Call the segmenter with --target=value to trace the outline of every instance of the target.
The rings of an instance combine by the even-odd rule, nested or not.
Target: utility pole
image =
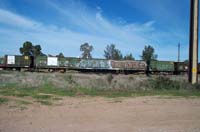
[[[190,41],[189,52],[189,82],[193,84],[197,83],[198,81],[198,75],[197,71],[198,72],[197,68],[198,60],[198,12],[199,4],[199,0],[191,0],[190,7],[191,5],[190,10],[190,39],[189,43]]]
[[[178,62],[180,62],[180,43],[178,43]]]

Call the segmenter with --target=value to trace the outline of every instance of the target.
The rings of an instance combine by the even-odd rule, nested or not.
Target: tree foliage
[[[145,46],[143,51],[142,54],[141,58],[145,61],[146,61],[147,65],[147,69],[146,72],[147,76],[149,76],[150,66],[150,64],[152,60],[156,60],[157,59],[157,55],[153,52],[155,52],[153,47],[149,45],[147,46]]]
[[[23,43],[23,47],[20,47],[20,53],[23,55],[32,55],[32,48],[33,46],[31,42],[27,41]]]
[[[184,63],[188,64],[189,62],[189,60],[187,59],[183,61],[185,62]]]
[[[61,52],[57,55],[55,56],[62,58],[64,57],[64,54]]]
[[[41,49],[42,51],[42,49],[40,45],[36,45],[32,47],[33,49],[33,55],[35,56],[42,55]]]
[[[80,46],[80,51],[84,52],[82,54],[82,58],[87,59],[91,59],[92,57],[91,53],[93,49],[93,46],[88,44],[89,43],[85,43]]]
[[[131,53],[129,54],[128,54],[124,56],[124,60],[135,60],[135,59]]]
[[[153,47],[149,45],[147,46],[145,46],[143,52],[142,50],[142,54],[141,58],[145,61],[146,61],[147,65],[151,65],[150,64],[152,60],[156,60],[157,59],[157,55],[153,52],[155,52]]]
[[[27,42],[24,42],[22,47],[20,47],[20,50],[19,48],[21,54],[23,55],[36,56],[40,55],[44,55],[41,51],[42,49],[40,45],[35,45],[35,46],[29,41],[25,41]]]
[[[109,44],[111,45],[107,45],[106,49],[104,51],[104,57],[107,59],[118,60],[122,60],[123,58],[123,56],[120,50],[116,48],[114,44]]]

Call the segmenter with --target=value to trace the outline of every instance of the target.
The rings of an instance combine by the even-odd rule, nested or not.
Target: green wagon
[[[52,69],[56,70],[56,69],[60,70],[58,69],[62,69],[66,70],[68,68],[69,62],[67,58],[61,57],[56,57],[40,56],[36,56],[34,60],[34,64],[36,65],[34,65],[36,69]]]
[[[13,55],[6,55],[4,59],[6,60],[4,60],[5,62],[6,68],[15,68],[20,70],[22,68],[28,68],[32,67],[33,61],[32,62],[32,58],[31,56],[27,56]]]
[[[0,57],[0,68],[4,68],[5,66],[5,57]]]
[[[153,72],[174,72],[175,68],[174,70],[174,62],[172,61],[152,61],[150,65],[150,70]]]

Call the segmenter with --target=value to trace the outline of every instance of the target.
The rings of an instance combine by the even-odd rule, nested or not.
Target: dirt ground
[[[27,109],[23,109],[25,110],[10,107],[8,103],[0,106],[0,132],[136,132],[183,132],[200,132],[200,98],[187,98],[147,97],[125,98],[118,98],[110,99],[112,98],[94,97],[68,97],[57,102],[56,105],[51,106],[41,105],[37,103],[27,105]]]

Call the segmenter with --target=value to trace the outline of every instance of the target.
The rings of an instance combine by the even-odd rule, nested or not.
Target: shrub
[[[5,103],[9,101],[7,98],[4,98],[0,97],[0,105]]]
[[[160,76],[154,79],[151,79],[149,83],[151,88],[158,90],[162,90],[167,89],[165,90],[170,90],[174,89],[175,90],[179,90],[181,88],[180,83],[180,82],[173,80],[171,80],[167,77]]]
[[[193,88],[195,88],[195,89],[200,91],[200,84],[195,84],[194,83]]]
[[[70,74],[65,77],[65,78],[69,83],[70,84],[76,83],[75,82],[73,79],[72,74],[71,76]]]
[[[129,76],[129,80],[134,80],[135,78],[133,76]]]
[[[113,79],[114,78],[112,74],[108,74],[107,76],[107,80],[110,85]]]

